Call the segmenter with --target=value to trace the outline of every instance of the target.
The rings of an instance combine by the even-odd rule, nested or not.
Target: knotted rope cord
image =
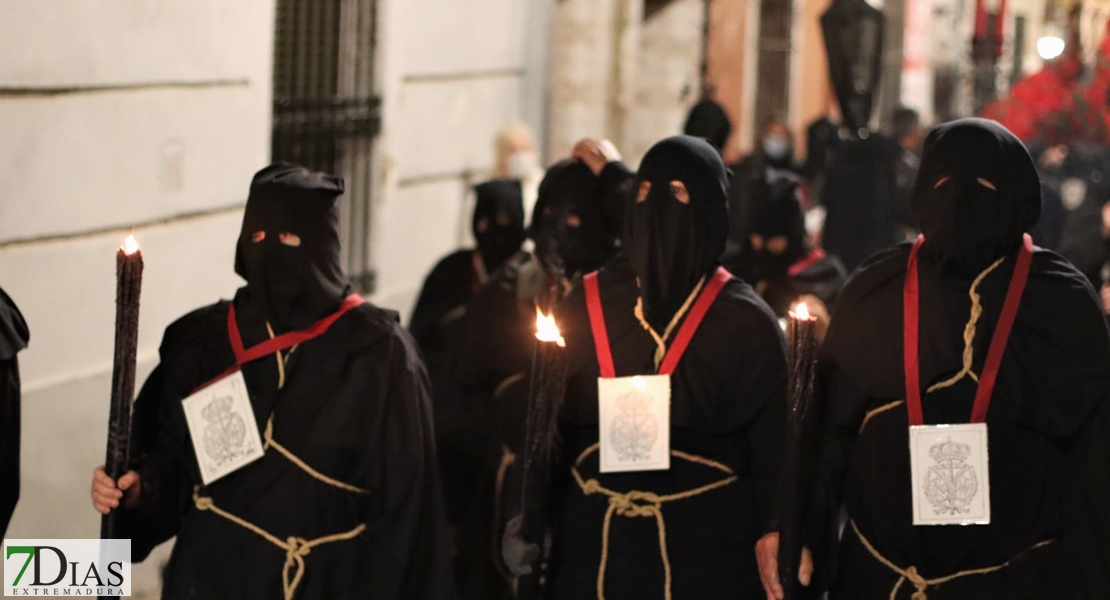
[[[361,524],[348,532],[321,537],[313,540],[291,536],[284,541],[255,525],[217,507],[211,498],[199,495],[199,486],[194,488],[193,496],[194,504],[198,510],[211,512],[255,533],[286,552],[285,561],[282,573],[284,600],[293,600],[297,588],[303,579],[305,568],[305,558],[314,548],[325,544],[353,539],[362,533],[366,528],[366,524]],[[290,573],[292,568],[293,574],[290,580]]]
[[[667,350],[666,340],[669,339],[674,330],[691,307],[703,288],[707,278],[703,276],[667,326],[661,337],[646,320],[643,311],[642,296],[638,298],[634,313],[641,326],[652,336],[657,345],[657,349],[654,356],[654,364],[657,371],[665,357]]]
[[[595,479],[584,480],[579,471],[579,467],[588,456],[599,449],[599,444],[593,444],[580,454],[571,470],[573,476],[584,495],[602,494],[608,498],[609,504],[604,520],[602,534],[602,548],[597,580],[597,600],[605,600],[604,588],[609,549],[611,523],[614,514],[625,517],[654,517],[657,525],[661,558],[664,567],[665,585],[664,600],[672,600],[672,571],[666,544],[666,528],[661,506],[665,503],[691,498],[729,485],[739,480],[733,470],[725,465],[709,459],[675,450],[671,454],[686,461],[710,467],[726,473],[729,477],[710,484],[679,493],[664,495],[636,490],[622,493],[605,488]],[[642,501],[647,504],[635,504]]]
[[[895,600],[903,584],[908,581],[917,589],[911,597],[912,600],[928,600],[926,590],[930,587],[934,587],[956,579],[971,576],[988,574],[1000,571],[1006,568],[1015,560],[1026,553],[1051,544],[1054,540],[1046,540],[1038,543],[1023,551],[1003,564],[985,568],[965,570],[943,577],[932,579],[925,579],[913,565],[905,569],[900,568],[881,555],[860,531],[854,520],[850,522],[853,530],[863,545],[874,558],[883,565],[901,577],[892,589],[889,600]]]
[[[964,346],[961,371],[948,380],[940,382],[928,388],[927,393],[952,386],[966,376],[978,383],[978,375],[972,371],[974,356],[973,342],[976,334],[977,323],[982,314],[981,296],[977,293],[977,288],[986,277],[1005,261],[1005,256],[994,262],[978,275],[969,288],[969,295],[972,302],[969,319],[964,328]],[[904,400],[898,400],[879,407],[868,412],[865,416],[859,429],[861,434],[869,421],[875,416],[904,404]]]
[[[297,348],[299,344],[292,347],[283,355],[280,350],[274,353],[277,360],[279,380],[278,381],[278,390],[283,389],[285,381],[285,371],[287,363],[291,355]],[[275,336],[271,324],[267,321],[266,325],[268,333],[272,340]]]
[[[994,262],[978,275],[969,288],[969,295],[972,302],[969,320],[965,326],[964,335],[963,367],[961,371],[948,380],[935,384],[928,389],[927,393],[952,386],[966,376],[978,383],[978,375],[972,371],[974,356],[973,342],[976,332],[976,326],[982,312],[981,298],[977,291],[978,286],[989,274],[1004,262],[1005,256]]]
[[[493,563],[501,576],[510,584],[516,579],[508,572],[500,555],[500,544],[495,541],[501,539],[501,527],[504,511],[503,497],[505,480],[508,469],[515,463],[517,458],[508,445],[502,444],[502,457],[496,474],[494,494],[494,505],[492,525],[492,530],[494,543],[491,548],[493,555]]]

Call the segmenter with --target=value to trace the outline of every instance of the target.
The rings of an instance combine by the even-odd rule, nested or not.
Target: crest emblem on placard
[[[225,396],[221,396],[214,399],[202,409],[201,415],[208,423],[204,432],[204,445],[206,454],[217,466],[221,466],[246,454],[246,426],[242,418],[233,409],[234,402],[232,398]]]
[[[972,503],[978,491],[979,482],[974,467],[966,462],[972,452],[969,445],[954,442],[949,438],[944,442],[930,447],[929,454],[936,464],[928,469],[924,484],[924,493],[937,515],[956,515],[970,512]]]
[[[610,435],[611,444],[620,461],[643,461],[651,458],[653,448],[658,438],[659,428],[657,421],[650,408],[654,400],[652,396],[639,390],[635,389],[618,397],[616,403],[621,413],[612,420]]]

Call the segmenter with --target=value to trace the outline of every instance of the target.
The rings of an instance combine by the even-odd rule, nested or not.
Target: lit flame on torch
[[[814,318],[811,316],[807,306],[805,302],[799,302],[795,307],[795,309],[791,316],[801,320],[810,320]]]
[[[139,249],[139,244],[135,239],[133,235],[129,235],[126,239],[121,247],[125,254],[132,255],[136,253]]]
[[[565,347],[565,341],[560,332],[557,326],[553,315],[545,316],[537,306],[536,333],[536,337],[539,341],[546,342],[554,342],[560,347]]]

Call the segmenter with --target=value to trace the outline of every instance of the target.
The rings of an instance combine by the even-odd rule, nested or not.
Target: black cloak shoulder
[[[13,357],[20,351],[26,347],[30,337],[28,328],[22,314],[8,295],[0,288],[0,361],[8,360]]]

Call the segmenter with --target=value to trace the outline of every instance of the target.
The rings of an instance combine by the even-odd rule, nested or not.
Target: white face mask
[[[539,160],[537,155],[532,152],[517,152],[510,156],[508,162],[508,168],[511,176],[518,179],[524,179],[530,176],[539,170]]]
[[[789,157],[791,150],[791,142],[786,138],[781,136],[773,135],[764,138],[762,144],[764,152],[768,157],[774,160],[783,160]]]

